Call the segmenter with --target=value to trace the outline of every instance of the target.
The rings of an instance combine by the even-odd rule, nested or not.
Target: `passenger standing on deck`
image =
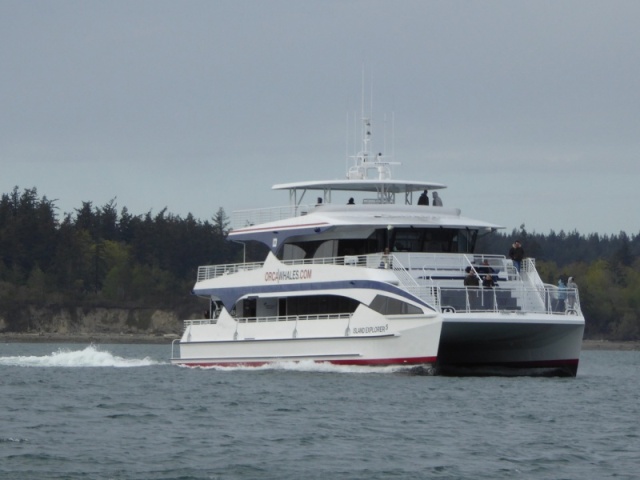
[[[523,249],[519,240],[516,240],[509,251],[509,257],[513,262],[513,264],[518,274],[520,274],[522,261],[525,254]]]
[[[443,204],[441,198],[439,197],[437,192],[433,192],[433,206],[443,206]]]
[[[464,284],[467,300],[470,308],[474,310],[478,308],[479,300],[480,302],[478,288],[480,284],[480,280],[478,277],[476,272],[468,265],[465,270],[467,274],[464,279]]]
[[[418,201],[418,205],[423,205],[427,206],[429,205],[429,201],[427,189],[426,191],[426,188],[420,196]]]
[[[578,285],[575,282],[574,277],[569,277],[567,285],[567,301],[569,310],[575,310],[575,305]]]
[[[389,249],[388,247],[384,249],[384,252],[381,258],[381,260],[379,268],[389,269],[392,265],[391,266],[391,261]]]
[[[556,307],[556,311],[562,312],[565,311],[565,301],[567,293],[565,284],[561,276],[558,281],[557,300]]]

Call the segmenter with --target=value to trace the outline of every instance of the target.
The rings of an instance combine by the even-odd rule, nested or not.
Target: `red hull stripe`
[[[413,358],[376,359],[324,360],[316,360],[315,363],[328,363],[336,365],[377,366],[401,366],[414,365],[435,364],[438,357],[417,357]],[[225,367],[235,367],[240,366],[257,367],[282,361],[240,361],[234,362],[210,361],[201,361],[191,362],[187,360],[176,363],[191,367],[212,367],[216,366]]]

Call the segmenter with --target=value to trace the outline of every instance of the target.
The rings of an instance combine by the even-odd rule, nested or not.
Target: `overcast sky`
[[[164,208],[177,215],[210,219],[221,206],[230,216],[233,210],[287,204],[287,193],[270,190],[274,183],[343,178],[353,116],[360,113],[363,72],[373,100],[373,150],[392,154],[402,165],[394,168],[394,178],[442,182],[449,187],[441,193],[445,206],[457,206],[468,216],[503,225],[509,231],[525,223],[527,230],[542,233],[576,230],[583,234],[640,233],[640,3],[636,1],[296,1],[66,1],[0,0],[0,194],[36,186],[39,195],[55,200],[61,214],[79,209],[84,200],[101,207],[115,197],[119,210],[126,205],[131,214],[157,213]]]

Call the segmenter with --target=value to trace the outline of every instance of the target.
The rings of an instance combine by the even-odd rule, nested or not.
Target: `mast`
[[[353,165],[347,169],[347,178],[350,180],[387,180],[391,179],[391,170],[390,166],[400,164],[397,162],[393,162],[386,159],[381,152],[375,155],[372,151],[372,122],[371,111],[367,114],[365,111],[364,73],[363,72],[361,99],[361,150],[351,157],[353,160]],[[380,199],[386,198],[385,185],[381,184],[382,191],[378,192]],[[373,107],[373,99],[371,93],[370,106],[371,110]],[[386,200],[382,203],[388,203]]]

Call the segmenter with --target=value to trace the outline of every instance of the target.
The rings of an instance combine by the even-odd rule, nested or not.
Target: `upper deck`
[[[389,255],[378,254],[293,260],[283,261],[283,265],[332,265],[356,268],[386,268],[393,271],[398,280],[397,285],[443,311],[462,313],[479,312],[526,313],[564,315],[581,315],[580,303],[577,289],[559,290],[556,286],[543,283],[537,272],[534,259],[525,259],[521,273],[516,272],[510,260],[499,255],[432,254],[424,253],[397,253]],[[198,269],[198,282],[246,271],[262,269],[264,262],[203,266]],[[491,288],[465,287],[464,282],[467,266],[480,278],[489,272],[497,284]],[[346,270],[340,275],[348,275]]]

